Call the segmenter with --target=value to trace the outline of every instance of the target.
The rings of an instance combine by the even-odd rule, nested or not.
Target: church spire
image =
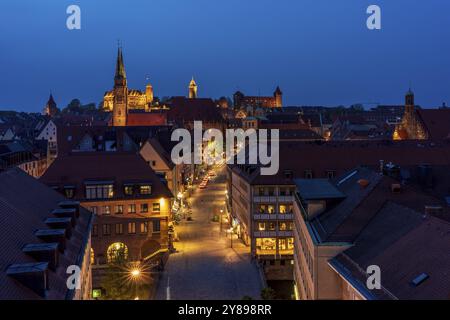
[[[122,49],[119,45],[117,57],[116,68],[115,78],[118,79],[126,79],[126,74],[123,59]]]

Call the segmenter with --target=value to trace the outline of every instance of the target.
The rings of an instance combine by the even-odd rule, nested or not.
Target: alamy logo
[[[67,19],[66,21],[66,25],[69,30],[75,30],[73,29],[80,30],[81,28],[81,10],[79,6],[77,5],[71,5],[67,7],[66,13],[70,15]]]
[[[381,289],[381,271],[379,266],[375,265],[370,265],[369,267],[368,265],[366,272],[369,276],[366,281],[366,285],[369,290],[377,289]]]
[[[226,150],[224,150],[224,141],[222,131],[215,129],[208,129],[203,133],[202,121],[194,121],[194,137],[192,142],[191,132],[186,129],[176,129],[172,134],[171,140],[180,142],[172,149],[171,155],[172,161],[176,164],[200,164],[205,163],[209,165],[223,162],[224,156],[227,164],[234,164],[237,157],[237,164],[254,164],[261,165],[261,175],[274,175],[278,173],[279,167],[279,129],[274,129],[270,130],[270,138],[268,130],[262,129],[258,130],[258,134],[255,129],[249,129],[245,131],[242,129],[225,129]],[[194,150],[192,152],[192,146],[194,146]]]
[[[381,28],[381,8],[377,5],[370,5],[367,9],[367,14],[371,14],[370,15],[367,20],[367,28],[370,30],[380,30]]]
[[[80,283],[81,270],[79,266],[75,265],[71,265],[67,267],[66,273],[70,275],[67,279],[66,284],[68,289],[70,290],[81,289],[81,281]]]

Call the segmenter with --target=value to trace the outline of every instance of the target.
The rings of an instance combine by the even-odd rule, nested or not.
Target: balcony
[[[268,214],[254,213],[253,215],[253,219],[256,220],[292,220],[294,219],[294,215],[292,214]]]
[[[279,196],[278,198],[279,202],[292,203],[294,200],[294,196],[290,195],[292,196]]]
[[[265,214],[258,213],[254,213],[253,218],[255,220],[277,220],[277,214],[273,214],[263,213]]]
[[[256,203],[276,203],[277,199],[277,197],[275,196],[254,196],[253,201]]]
[[[293,231],[254,231],[253,235],[254,237],[265,238],[284,237],[292,237],[294,236]]]

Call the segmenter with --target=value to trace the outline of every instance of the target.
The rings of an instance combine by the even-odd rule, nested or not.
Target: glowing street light
[[[132,269],[130,273],[132,278],[134,279],[138,279],[139,278],[141,274],[141,270],[137,268],[133,269]]]

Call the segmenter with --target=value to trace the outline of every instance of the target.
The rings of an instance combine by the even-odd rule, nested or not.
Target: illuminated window
[[[114,194],[113,189],[113,185],[111,184],[106,184],[104,185],[87,185],[86,188],[86,198],[89,199],[108,199],[113,198]]]
[[[273,222],[269,222],[268,225],[268,230],[271,231],[275,231],[276,227],[276,224]]]
[[[127,196],[131,196],[133,195],[133,191],[134,191],[133,185],[125,185],[124,188],[124,194]]]
[[[103,224],[102,227],[102,234],[105,236],[109,236],[111,233],[111,225],[107,224]]]
[[[131,234],[135,234],[136,232],[136,224],[135,222],[132,222],[128,223],[128,233]]]
[[[91,208],[90,206],[90,211],[95,214],[97,214],[97,210],[98,210],[96,206],[92,206]]]
[[[144,234],[148,233],[148,222],[144,222],[140,224],[140,233],[144,233]]]
[[[109,206],[104,206],[103,211],[104,214],[107,215],[111,214],[111,207]]]
[[[124,210],[123,205],[117,205],[116,208],[116,214],[123,214]]]
[[[143,213],[147,213],[148,211],[148,204],[146,203],[142,204],[140,204],[140,212]]]
[[[160,212],[160,203],[153,203],[152,206],[152,211],[155,212]]]
[[[95,264],[95,256],[94,251],[91,247],[90,250],[90,262],[91,264]]]
[[[266,224],[263,222],[259,222],[258,225],[258,230],[261,231],[265,231],[266,229]]]
[[[282,239],[278,239],[279,249],[280,250],[292,250],[294,246],[294,242],[293,238],[286,238]]]
[[[64,193],[66,198],[71,199],[74,197],[75,187],[64,187]]]
[[[287,223],[285,222],[280,222],[279,225],[279,229],[280,231],[284,231],[287,230]]]
[[[272,205],[268,205],[267,208],[267,212],[270,214],[274,214],[275,212],[275,207]]]
[[[276,239],[274,238],[257,238],[256,241],[256,245],[257,249],[262,250],[276,250]]]
[[[115,232],[118,236],[119,235],[123,234],[123,224],[116,224],[115,227]]]
[[[136,213],[136,205],[134,204],[129,204],[128,207],[128,213]]]
[[[151,186],[149,185],[141,185],[139,191],[140,189],[140,194],[143,195],[147,195],[151,194]]]

